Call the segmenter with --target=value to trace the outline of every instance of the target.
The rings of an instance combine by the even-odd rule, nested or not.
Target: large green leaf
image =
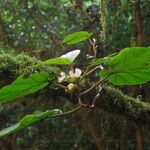
[[[59,109],[55,109],[53,110],[48,110],[44,112],[40,112],[28,115],[27,115],[24,117],[17,123],[11,126],[0,131],[0,138],[2,138],[8,135],[19,131],[22,130],[27,127],[34,123],[35,123],[41,120],[42,119],[49,117],[58,113],[62,113],[61,112]]]
[[[93,34],[85,31],[80,31],[82,32],[76,32],[71,34],[67,36],[63,39],[62,43],[64,43],[68,45],[69,45],[73,44],[78,43],[87,39]]]
[[[100,76],[105,78],[106,77],[109,75],[108,80],[114,84],[119,85],[133,85],[142,84],[147,82],[150,81],[150,48],[138,47],[135,47],[131,48],[126,48],[120,51],[118,55],[114,56],[110,61],[108,67],[108,69],[100,72]]]
[[[26,78],[22,76],[20,76],[11,84],[2,88],[1,90],[0,88],[0,102],[8,102],[20,97],[33,93],[43,88],[48,85],[49,82],[48,81],[53,79],[54,78],[51,74],[51,77],[48,73],[44,72],[39,72],[41,73],[36,73],[31,75],[30,77]]]

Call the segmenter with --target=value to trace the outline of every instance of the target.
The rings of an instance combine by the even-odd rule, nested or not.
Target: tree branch
[[[82,108],[86,106],[81,104],[79,106],[74,109],[71,110],[66,112],[54,115],[48,118],[52,118],[63,117],[70,115],[78,111]]]
[[[106,86],[100,93],[100,95],[96,102],[95,106],[93,109],[97,108],[98,109],[102,109],[111,113],[115,113],[119,115],[124,116],[135,121],[138,121],[143,123],[146,122],[150,122],[150,104],[131,97],[124,94],[121,91],[110,86]],[[36,60],[35,58],[31,58],[27,59],[29,57],[25,57],[26,59],[26,64],[24,61],[25,59],[21,59],[19,58],[20,61],[16,62],[12,60],[17,60],[17,55],[16,58],[10,59],[13,56],[9,55],[5,55],[5,57],[1,56],[5,54],[0,54],[1,61],[4,63],[2,64],[6,63],[6,65],[1,65],[0,63],[0,70],[1,86],[3,86],[6,84],[8,84],[7,80],[9,79],[13,80],[18,74],[23,72],[20,69],[17,73],[17,69],[22,67],[23,70],[24,68],[29,67],[24,65],[29,65],[34,64]],[[47,88],[41,92],[39,92],[30,96],[31,97],[36,99],[38,94],[41,98],[43,103],[43,99],[56,99],[61,97],[65,100],[69,100],[70,102],[74,104],[78,104],[78,101],[74,100],[77,98],[75,94],[71,93],[67,93],[62,89]],[[100,81],[90,88],[82,92],[80,96],[82,95],[83,96],[82,100],[87,102],[91,104],[92,100],[97,93],[97,91],[93,89],[102,82],[100,79]],[[56,72],[54,68],[47,66],[46,70],[44,71],[48,70],[49,71],[53,71],[54,75]],[[38,66],[40,67],[38,68],[33,69],[39,71],[43,70],[42,66]],[[6,72],[6,70],[11,73],[7,75],[6,74],[2,75],[5,70]],[[79,109],[80,109],[81,105],[80,107],[73,110],[73,112]],[[20,67],[17,66],[19,66],[18,62],[20,63]],[[14,73],[12,69],[16,71]],[[28,68],[28,72],[30,73],[29,70]],[[23,54],[22,57],[24,58]],[[72,110],[71,112],[68,113],[72,113]],[[18,56],[21,57],[21,56],[22,55]],[[9,62],[11,62],[11,63],[7,63]],[[2,81],[4,80],[5,82]],[[7,61],[8,58],[8,62]]]

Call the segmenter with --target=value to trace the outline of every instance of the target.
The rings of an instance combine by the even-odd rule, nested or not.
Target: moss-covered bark
[[[23,53],[22,54],[18,54],[17,56],[14,54],[0,54],[0,87],[4,85],[9,84],[18,76],[22,74],[29,75],[36,72],[45,71],[49,73],[50,74],[58,75],[60,72],[59,68],[58,67],[42,66],[43,65],[34,66],[39,63],[41,61],[34,57],[31,57]]]
[[[133,120],[145,122],[149,122],[150,120],[150,104],[148,103],[142,102],[139,100],[128,96],[122,93],[121,91],[110,86],[108,86],[103,90],[102,90],[100,98],[97,103],[96,107],[112,113],[116,113],[116,114],[125,116]],[[16,56],[12,54],[0,54],[0,87],[1,87],[12,82],[18,75],[23,74],[27,74],[25,75],[31,74],[38,71],[45,71],[51,74],[52,73],[57,76],[60,72],[60,71],[57,67],[43,66],[36,66],[38,67],[32,66],[40,62],[37,58],[32,58],[24,54],[20,54]],[[42,92],[41,95],[42,98],[43,96],[50,97],[56,96],[60,97],[64,97],[70,100],[70,96],[64,92],[63,91],[55,90],[54,89],[51,91],[45,90],[44,95],[42,96]],[[86,95],[86,97],[91,97],[91,95]],[[92,95],[96,95],[97,94],[93,92]],[[72,101],[75,102],[77,101]]]
[[[99,107],[103,109],[112,113],[117,113],[117,114],[125,116],[133,120],[145,122],[149,122],[150,120],[150,104],[145,102],[143,102],[136,98],[136,99],[122,93],[121,91],[110,86],[107,86],[102,92],[101,97],[98,102],[98,107]]]

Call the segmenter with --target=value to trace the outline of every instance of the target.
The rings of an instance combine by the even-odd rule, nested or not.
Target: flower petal
[[[79,68],[75,68],[75,72],[74,76],[76,77],[80,77],[82,72]]]
[[[60,73],[60,75],[62,76],[58,77],[58,82],[60,83],[66,78],[66,74],[63,72]]]
[[[69,77],[73,78],[75,75],[73,70],[70,70],[69,73]]]

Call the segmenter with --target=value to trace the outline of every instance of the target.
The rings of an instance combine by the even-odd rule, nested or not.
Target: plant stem
[[[80,96],[82,96],[88,93],[92,90],[102,82],[101,78],[95,85],[90,88],[86,90],[81,93],[80,92]]]
[[[81,96],[82,96],[88,93],[94,89],[96,87],[106,80],[111,74],[109,74],[106,78],[102,79],[99,80],[95,85],[88,89],[79,94]]]
[[[94,68],[93,69],[86,73],[85,77],[94,72],[101,67],[98,66]]]
[[[85,71],[83,75],[82,76],[79,81],[81,82],[81,81],[86,75],[90,67],[91,66],[87,66]]]
[[[58,83],[53,83],[59,87],[64,88],[62,89],[66,89],[66,86],[63,85]]]
[[[72,114],[80,110],[82,108],[87,106],[84,104],[80,104],[79,106],[74,109],[68,111],[63,113],[54,115],[48,118],[53,118],[62,117]]]

